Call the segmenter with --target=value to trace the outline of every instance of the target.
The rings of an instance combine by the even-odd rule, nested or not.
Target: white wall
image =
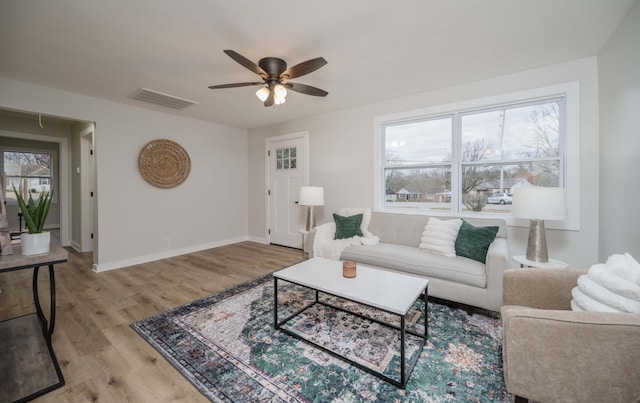
[[[242,240],[247,239],[247,131],[162,113],[12,80],[0,78],[0,107],[66,117],[82,121],[96,122],[95,151],[97,170],[98,237],[97,270],[107,270]],[[173,189],[159,189],[147,184],[138,172],[137,161],[139,151],[149,141],[162,138],[176,141],[186,149],[191,159],[191,174],[183,184]],[[163,244],[166,238],[170,239],[169,245]]]
[[[574,61],[433,91],[336,112],[316,117],[249,131],[249,236],[255,240],[265,239],[265,206],[264,141],[266,137],[308,130],[310,137],[310,181],[313,185],[325,187],[325,207],[318,210],[318,223],[329,220],[332,212],[343,206],[373,206],[373,154],[374,120],[376,116],[470,100],[575,81],[580,84],[580,226],[580,231],[547,230],[547,235],[550,257],[569,262],[573,267],[588,267],[597,260],[598,236],[598,94],[596,57]],[[511,255],[525,254],[528,229],[523,227],[510,227],[508,235]],[[317,102],[330,102],[330,96]]]
[[[638,174],[640,157],[640,2],[636,2],[598,56],[600,95],[600,212],[600,238],[599,253],[600,261],[605,261],[610,254],[627,252],[640,261],[640,181]]]

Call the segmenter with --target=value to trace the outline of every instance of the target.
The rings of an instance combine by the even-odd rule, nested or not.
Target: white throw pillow
[[[460,227],[462,224],[462,219],[440,220],[431,216],[428,221],[425,227],[419,248],[430,252],[445,256],[452,257],[456,256],[455,243]]]
[[[362,208],[355,207],[351,208],[339,208],[338,214],[344,217],[347,217],[359,214],[362,214],[363,216],[360,228],[363,236],[367,237],[368,228],[371,218],[371,210],[368,208]]]

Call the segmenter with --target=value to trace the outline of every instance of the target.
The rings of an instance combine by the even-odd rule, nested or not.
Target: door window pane
[[[276,169],[278,170],[297,169],[297,162],[296,153],[297,155],[296,147],[289,148],[283,148],[277,149],[276,154]]]
[[[52,154],[48,153],[16,152],[12,151],[3,151],[3,173],[7,176],[6,195],[6,199],[15,201],[16,197],[13,188],[14,187],[24,195],[27,200],[29,193],[36,201],[42,194],[52,190],[53,178],[53,172],[52,165],[53,161]]]

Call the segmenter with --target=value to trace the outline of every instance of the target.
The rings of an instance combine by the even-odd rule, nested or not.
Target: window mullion
[[[533,158],[529,159],[499,160],[492,160],[470,161],[464,161],[459,164],[465,167],[465,165],[472,166],[480,166],[503,165],[528,164],[529,163],[552,162],[557,162],[563,160],[559,157],[551,157],[547,158]]]
[[[564,188],[566,185],[565,181],[567,175],[565,163],[567,158],[566,151],[566,144],[567,140],[566,131],[567,120],[566,118],[561,121],[562,124],[559,126],[560,134],[560,140],[558,146],[558,154],[560,169],[559,186]],[[566,98],[563,97],[558,100],[559,104],[560,115],[564,117],[566,116]]]
[[[462,156],[461,148],[462,150],[461,137],[461,117],[460,113],[454,113],[452,119],[452,147],[451,170],[451,201],[452,211],[456,212],[460,212],[461,197],[460,193],[461,185],[461,164]]]

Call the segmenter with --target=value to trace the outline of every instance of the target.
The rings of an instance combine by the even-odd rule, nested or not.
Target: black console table
[[[0,273],[29,269],[33,269],[32,285],[34,302],[36,312],[0,322],[0,401],[15,402],[26,402],[34,399],[64,385],[65,382],[52,346],[52,336],[55,325],[55,307],[56,301],[54,265],[67,262],[67,250],[52,242],[49,254],[21,256],[20,245],[13,245],[13,255],[0,256]],[[48,319],[44,313],[40,301],[38,286],[39,268],[48,266],[49,271],[50,297],[50,307]],[[2,293],[11,293],[10,289],[4,289]]]

